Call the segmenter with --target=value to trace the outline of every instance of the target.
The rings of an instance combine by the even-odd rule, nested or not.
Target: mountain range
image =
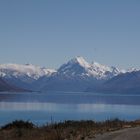
[[[99,64],[100,63],[95,62],[89,63],[82,57],[75,57],[66,63],[60,66],[57,70],[44,68],[44,67],[35,66],[30,64],[21,65],[15,64],[4,64],[0,65],[0,73],[1,77],[0,88],[1,88],[1,82],[6,83],[8,86],[9,84],[11,88],[14,87],[18,87],[18,89],[23,89],[35,91],[66,91],[81,92],[85,91],[90,92],[96,92],[117,93],[127,93],[134,92],[139,93],[140,91],[140,70],[135,69],[129,70],[121,70],[115,67],[111,67]],[[5,89],[5,91],[10,91],[7,89],[9,88]]]

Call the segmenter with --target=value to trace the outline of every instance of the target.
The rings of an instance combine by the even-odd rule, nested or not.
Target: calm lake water
[[[99,121],[103,120],[116,118],[116,117],[121,119],[130,120],[140,119],[140,95],[128,94],[130,95],[122,94],[110,94],[88,93],[77,93],[71,92],[67,93],[63,92],[57,92],[35,93],[9,93],[3,92],[5,93],[0,93],[0,125],[3,125],[16,119],[28,120],[33,122],[38,125],[41,125],[46,123],[63,121],[66,120],[94,120]]]

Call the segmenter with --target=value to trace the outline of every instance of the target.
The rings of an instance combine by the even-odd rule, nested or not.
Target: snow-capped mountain
[[[55,71],[56,70],[43,68],[29,64],[22,65],[16,64],[3,64],[1,65],[0,66],[0,73],[1,77],[9,83],[15,86],[22,87],[20,88],[33,89],[31,88],[30,88],[33,82],[34,82],[40,78],[40,77],[45,76],[49,77],[51,74],[55,72]]]
[[[94,62],[91,64],[92,70],[92,72],[94,76],[96,76],[97,79],[109,79],[121,73],[123,73],[123,70],[121,70],[115,67],[111,66],[111,67],[100,64],[96,62]]]
[[[86,90],[89,91],[99,92],[108,93],[138,93],[139,95],[140,91],[140,70],[138,71],[139,70],[134,71],[136,70],[132,71],[131,71],[124,73],[120,74],[104,82],[102,85],[98,86],[91,86]]]
[[[70,76],[74,77],[72,76],[83,76],[90,77],[98,79],[108,79],[121,73],[122,73],[122,71],[115,67],[110,67],[102,65],[96,62],[91,63],[91,64],[86,61],[85,60],[83,57],[77,57],[75,58],[74,58],[69,61],[65,64],[61,66],[58,70],[58,73],[61,74]]]
[[[132,67],[133,68],[129,68],[126,72],[126,73],[129,72],[129,73],[134,72],[140,71],[140,69]]]
[[[134,82],[137,86],[138,85],[139,77],[140,70],[137,69],[121,70],[115,67],[111,67],[100,64],[96,62],[89,63],[82,57],[75,57],[59,67],[57,70],[43,68],[29,64],[24,65],[12,64],[6,64],[0,65],[0,72],[1,78],[5,81],[10,85],[24,89],[27,89],[35,91],[46,91],[50,90],[57,91],[98,91],[98,92],[119,90],[118,86],[125,85],[121,88],[128,86],[133,85]],[[132,83],[130,82],[133,81]]]
[[[40,68],[39,66],[35,66],[30,64],[21,65],[15,64],[2,64],[4,65],[0,65],[0,73],[2,77],[12,77],[10,76],[14,77],[13,76],[17,78],[20,77],[28,76],[29,77],[36,80],[42,76],[46,75],[50,75],[54,72],[56,71],[52,69]]]
[[[42,84],[40,86],[41,90],[52,90],[69,91],[82,91],[86,90],[87,86],[92,85],[98,85],[111,78],[121,73],[122,71],[114,67],[111,67],[105,66],[95,62],[91,64],[86,61],[83,57],[75,57],[66,63],[61,66],[60,67],[57,71],[56,73],[52,74],[49,78],[45,77],[40,78],[37,82]]]
[[[72,76],[72,77],[77,75],[78,77],[78,75],[81,76],[85,76],[83,75],[87,76],[91,76],[90,71],[90,67],[91,67],[89,63],[85,61],[82,57],[77,57],[75,58],[74,58],[69,61],[65,64],[64,64],[59,68],[57,72],[60,74],[67,76]]]

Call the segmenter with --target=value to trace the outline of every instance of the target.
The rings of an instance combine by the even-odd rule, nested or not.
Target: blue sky
[[[52,68],[57,68],[63,63],[72,58],[76,56],[83,56],[88,62],[95,61],[104,64],[117,66],[121,68],[137,67],[138,69],[140,66],[140,0],[0,0],[0,63],[21,63],[19,64],[29,63]]]

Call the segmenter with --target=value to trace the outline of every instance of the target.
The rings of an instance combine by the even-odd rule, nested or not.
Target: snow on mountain
[[[65,64],[61,66],[58,70],[59,73],[64,75],[75,76],[82,76],[93,77],[97,79],[107,79],[117,75],[121,73],[122,71],[115,67],[110,67],[102,65],[96,62],[94,62],[91,64],[86,61],[83,57],[78,57],[74,58],[69,61]]]
[[[88,69],[90,68],[90,64],[89,64],[81,57],[78,57],[74,58],[69,61],[65,64],[64,64],[59,68],[57,72],[58,72],[58,74],[64,75],[69,77],[73,76],[72,77],[77,75],[78,76],[87,75],[88,73]]]
[[[34,82],[38,80],[39,78],[44,76],[48,77],[52,75],[51,74],[56,72],[55,70],[51,69],[42,68],[38,66],[36,66],[29,64],[22,65],[16,64],[3,64],[1,65],[0,66],[0,75],[5,81],[11,85],[16,86],[20,88],[26,89],[33,90],[35,89],[34,84]]]
[[[137,70],[137,71],[128,72],[120,74],[110,79],[105,81],[104,83],[99,86],[95,87],[97,86],[89,86],[89,88],[87,88],[87,91],[91,92],[92,91],[96,92],[109,93],[128,93],[126,94],[131,93],[131,94],[134,93],[138,93],[139,95],[140,91],[140,71]]]
[[[122,71],[124,70],[121,70],[115,67],[111,66],[111,67],[100,64],[96,62],[94,62],[91,64],[92,68],[92,72],[94,76],[98,79],[107,79],[112,78],[112,77],[117,75],[124,72]]]
[[[129,69],[125,72],[130,72],[128,73],[140,71],[140,69],[138,69],[133,67]]]
[[[96,86],[99,85],[105,81],[121,73],[122,72],[118,69],[114,67],[110,67],[102,65],[96,62],[95,62],[91,64],[86,61],[83,57],[75,57],[64,64],[58,69],[56,73],[52,74],[49,78],[45,77],[40,78],[38,82],[37,80],[37,83],[40,83],[41,90],[46,91],[46,90],[65,91],[84,91],[86,90],[88,86],[92,86],[92,85]]]
[[[10,78],[10,77],[21,78],[26,77],[31,78],[35,80],[37,80],[41,77],[46,76],[44,77],[50,76],[55,73],[55,74],[70,77],[80,76],[81,77],[90,77],[98,79],[107,79],[117,75],[124,72],[115,67],[110,67],[103,65],[100,64],[96,62],[91,63],[91,64],[86,61],[83,57],[79,57],[79,56],[72,59],[66,63],[61,66],[57,71],[53,69],[51,69],[41,68],[41,67],[30,64],[21,65],[17,64],[4,64],[0,65],[0,73],[1,77]]]
[[[44,91],[48,90],[63,91],[85,91],[88,87],[92,87],[92,86],[96,87],[100,85],[104,82],[120,74],[128,72],[128,71],[121,70],[117,69],[119,68],[106,66],[98,63],[97,62],[89,63],[82,57],[78,56],[70,60],[66,63],[62,65],[56,70],[43,68],[29,64],[24,65],[12,64],[6,64],[0,65],[0,74],[3,79],[11,85],[11,83],[15,86],[25,89],[36,90],[40,90]]]
[[[45,75],[50,75],[54,72],[56,71],[54,70],[48,69],[37,67],[39,66],[35,66],[30,64],[21,65],[15,64],[4,64],[0,65],[0,73],[2,77],[6,77],[8,78],[13,77],[17,78],[27,76],[31,78],[36,80],[41,77]]]
[[[90,66],[90,65],[83,57],[79,56],[78,56],[74,58],[69,61],[68,63],[72,63],[70,64],[76,63],[85,68],[89,68]]]

